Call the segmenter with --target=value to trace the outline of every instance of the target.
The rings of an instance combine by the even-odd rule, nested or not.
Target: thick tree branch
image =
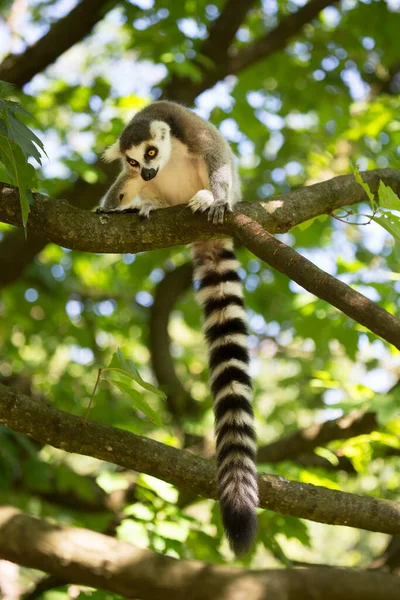
[[[259,600],[264,597],[270,600],[298,600],[302,598],[323,598],[327,600],[398,600],[398,578],[374,571],[360,571],[319,567],[300,569],[279,569],[248,571],[232,567],[207,564],[199,561],[179,560],[152,552],[89,530],[54,524],[23,513],[14,507],[4,506],[0,508],[0,556],[6,559],[31,568],[42,570],[67,581],[115,592],[130,598],[134,597],[141,600],[164,600],[169,597],[178,600],[243,600]]]
[[[28,82],[38,73],[42,71],[55,61],[59,56],[89,34],[96,23],[102,19],[105,14],[117,4],[117,0],[82,0],[73,10],[54,24],[46,35],[39,39],[34,45],[30,46],[21,54],[13,54],[6,56],[0,66],[0,79],[21,87]]]
[[[208,239],[233,235],[237,226],[235,215],[228,214],[225,224],[218,226],[208,223],[207,219],[191,213],[185,205],[156,211],[146,221],[133,214],[108,214],[99,215],[71,207],[69,203],[62,200],[55,201],[35,193],[35,200],[29,216],[28,231],[44,236],[53,242],[74,250],[104,253],[133,252],[151,250],[191,243],[195,240]],[[237,210],[257,222],[270,233],[280,233],[288,231],[296,225],[322,214],[329,214],[338,208],[367,200],[364,192],[352,175],[342,175],[328,181],[302,188],[264,202],[240,203]],[[0,221],[18,226],[22,226],[18,193],[15,187],[0,183]],[[377,191],[380,179],[396,193],[400,194],[400,170],[390,169],[377,169],[363,173],[363,180],[368,183],[373,193]]]
[[[0,423],[18,432],[23,433],[39,441],[67,451],[90,456],[117,464],[123,467],[146,473],[207,498],[217,498],[214,463],[189,453],[119,429],[94,423],[82,424],[82,419],[28,398],[0,384]],[[295,482],[280,477],[263,474],[259,476],[260,507],[324,523],[354,527],[396,535],[400,534],[400,504],[391,501],[381,500]]]
[[[257,256],[279,271],[286,275],[310,292],[325,300],[396,347],[400,350],[400,321],[381,307],[339,280],[320,269],[308,260],[264,230],[260,224],[243,214],[236,214],[231,217],[234,224],[233,232],[243,244]]]
[[[225,235],[237,236],[249,250],[317,296],[327,301],[396,347],[400,349],[400,321],[375,303],[317,267],[293,250],[270,235],[265,229],[274,232],[286,231],[295,225],[320,214],[329,213],[336,208],[364,200],[364,192],[352,175],[346,175],[289,193],[270,202],[242,203],[237,208],[244,212],[228,214],[225,224],[220,226],[210,225],[206,219],[191,214],[187,207],[177,207],[155,212],[149,220],[144,222],[137,215],[123,214],[99,215],[72,208],[67,202],[55,202],[37,194],[29,217],[28,228],[34,233],[44,235],[57,244],[74,249],[96,252],[135,252],[187,243],[195,240],[215,238]],[[0,187],[0,220],[16,225],[21,224],[17,190],[3,183]],[[368,182],[375,192],[381,178],[396,192],[400,190],[400,170],[385,169],[364,173],[364,180]]]
[[[341,439],[347,439],[376,430],[377,424],[375,413],[369,413],[357,412],[352,414],[319,424],[314,424],[306,428],[300,429],[269,444],[259,448],[258,455],[259,462],[279,462],[288,459],[295,458],[302,454],[310,452],[318,446],[326,446],[330,441]]]

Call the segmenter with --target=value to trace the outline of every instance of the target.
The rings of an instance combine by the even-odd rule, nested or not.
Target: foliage
[[[111,383],[125,395],[130,396],[136,409],[140,411],[153,423],[159,427],[163,426],[162,422],[157,412],[152,409],[147,402],[143,400],[140,393],[129,385],[131,381],[135,381],[138,385],[164,399],[166,398],[165,393],[161,391],[154,386],[144,381],[131,360],[125,359],[119,348],[112,358],[109,367],[105,368],[99,368],[98,375],[85,418],[86,419],[90,409],[91,402],[96,390],[99,380],[109,381]],[[117,379],[109,379],[103,375],[105,374],[117,377]]]
[[[398,241],[400,241],[400,218],[396,213],[400,213],[400,198],[393,191],[390,187],[385,185],[383,181],[380,181],[378,191],[378,204],[376,203],[374,195],[371,191],[367,183],[363,181],[358,169],[355,172],[356,179],[366,193],[370,201],[373,212],[371,218],[385,229]]]
[[[32,156],[41,165],[41,154],[39,150],[44,151],[43,143],[26,125],[17,118],[16,114],[31,116],[19,103],[8,99],[12,92],[11,86],[0,80],[0,160],[3,164],[12,183],[18,187],[20,195],[21,209],[24,227],[26,225],[29,212],[29,204],[32,200],[31,189],[37,186],[36,172],[33,166],[26,161]]]
[[[169,321],[170,349],[164,349],[165,362],[170,351],[178,377],[193,400],[194,409],[178,419],[163,399],[151,367],[148,327],[157,283],[190,258],[186,247],[131,255],[90,255],[47,244],[16,281],[3,289],[0,304],[0,380],[82,417],[99,371],[115,385],[98,385],[89,418],[210,456],[213,420],[200,311],[190,290],[176,302]],[[351,2],[326,9],[279,51],[197,97],[196,108],[218,126],[238,154],[245,200],[265,199],[311,183],[352,172],[352,164],[361,170],[400,166],[399,96],[387,81],[396,60],[397,17],[388,2]],[[248,318],[259,445],[264,445],[307,426],[349,414],[355,409],[377,411],[379,424],[372,433],[332,441],[304,456],[262,466],[266,471],[300,481],[393,500],[399,498],[400,477],[396,462],[400,432],[399,397],[400,353],[332,307],[266,266],[244,249],[239,249]],[[223,1],[143,1],[121,3],[104,17],[91,34],[21,90],[4,93],[0,100],[0,156],[7,172],[0,172],[0,180],[19,184],[26,220],[30,190],[37,187],[53,198],[75,199],[76,184],[100,185],[103,176],[97,160],[106,146],[112,143],[134,111],[160,95],[166,77],[186,76],[184,87],[198,81],[207,58],[202,55],[202,41],[224,5]],[[38,445],[1,427],[0,432],[0,501],[67,523],[113,533],[140,546],[177,557],[202,559],[217,563],[231,562],[216,503],[189,495],[151,477],[118,469],[113,465]],[[399,248],[399,199],[384,185],[379,186],[379,211],[364,225],[372,206],[360,206],[356,224],[322,216],[281,236],[300,253],[394,313],[400,309]],[[333,528],[264,511],[257,544],[245,563],[252,567],[286,565],[299,561],[365,567],[385,544],[385,536],[343,528]],[[256,2],[232,42],[237,52],[301,6],[302,2]],[[62,3],[30,2],[21,36],[46,26]],[[111,513],[101,498],[126,491],[126,502]],[[41,144],[32,126],[43,141],[50,159],[37,169],[38,184],[28,156],[40,161]],[[68,600],[68,585],[44,594],[45,600]],[[26,585],[38,579],[36,571],[24,571]],[[6,243],[11,230],[4,226],[0,233],[0,245]],[[97,591],[91,597],[108,600],[115,595]],[[87,592],[74,590],[83,600]]]

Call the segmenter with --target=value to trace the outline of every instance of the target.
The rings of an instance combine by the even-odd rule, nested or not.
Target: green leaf
[[[0,98],[5,98],[10,95],[14,92],[14,89],[13,85],[9,83],[2,80],[0,80]]]
[[[22,216],[24,228],[26,225],[29,212],[29,205],[32,200],[31,194],[29,190],[36,185],[36,176],[35,169],[27,161],[20,147],[14,142],[10,140],[4,132],[5,123],[0,119],[0,160],[4,165],[11,180],[19,189]]]
[[[107,379],[110,383],[114,384],[117,388],[125,394],[129,396],[133,401],[134,406],[144,414],[148,419],[159,427],[164,428],[162,421],[158,413],[151,408],[143,399],[143,397],[140,392],[139,392],[123,382],[111,379]]]
[[[134,364],[131,360],[125,358],[122,353],[120,349],[118,348],[116,353],[113,356],[109,366],[107,369],[103,369],[103,372],[110,369],[113,369],[121,372],[135,381],[142,387],[151,392],[155,394],[164,400],[166,399],[166,394],[151,384],[143,380]]]
[[[364,190],[366,193],[370,201],[372,209],[375,211],[378,207],[374,197],[374,195],[371,191],[368,184],[364,182],[359,171],[359,168],[357,164],[354,173],[356,181]]]
[[[317,218],[318,217],[314,217],[312,218],[307,220],[297,225],[300,231],[304,231],[310,227],[315,221]]]
[[[400,199],[393,191],[388,185],[387,187],[381,179],[380,181],[378,190],[378,194],[381,208],[400,211]]]
[[[374,215],[372,219],[379,224],[385,229],[398,241],[400,241],[400,217],[392,214],[393,213],[384,212],[380,216]]]
[[[37,146],[44,152],[43,142],[24,124],[16,118],[12,112],[8,112],[8,124],[7,131],[10,139],[19,145],[25,156],[25,159],[32,155],[41,165],[41,154],[37,147]]]

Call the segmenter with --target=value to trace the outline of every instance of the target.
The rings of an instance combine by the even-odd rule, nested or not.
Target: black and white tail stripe
[[[233,251],[232,240],[214,240],[194,243],[192,250],[195,268],[194,277],[197,282],[197,297],[204,310],[204,331],[209,347],[209,360],[211,388],[214,399],[214,407],[217,443],[217,473],[219,496],[223,522],[231,548],[239,556],[250,548],[257,529],[256,507],[258,503],[258,494],[256,468],[256,439],[253,422],[252,397],[252,386],[248,371],[249,357],[247,347],[247,330],[242,285],[238,272],[240,265]]]

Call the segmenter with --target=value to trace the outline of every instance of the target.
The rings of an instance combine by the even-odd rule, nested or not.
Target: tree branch
[[[375,413],[355,411],[351,414],[319,424],[314,424],[306,428],[300,429],[269,444],[259,448],[258,455],[259,462],[276,462],[296,458],[300,455],[312,452],[318,446],[325,446],[332,441],[354,437],[377,430],[378,425]],[[400,381],[397,381],[387,393],[399,393],[400,389]],[[338,456],[339,460],[345,458]]]
[[[210,60],[213,64],[211,68],[197,59],[192,60],[196,67],[200,70],[202,77],[200,81],[195,81],[189,77],[184,77],[174,74],[167,81],[164,87],[163,98],[188,104],[192,104],[195,97],[207,88],[211,87],[219,80],[229,74],[228,64],[229,60],[228,50],[234,39],[236,33],[245,18],[246,14],[254,4],[255,0],[227,0],[219,16],[210,28],[208,36],[201,45],[198,52],[202,57]]]
[[[208,36],[204,41],[200,50],[201,54],[218,64],[227,52],[228,49],[233,42],[237,32],[249,11],[255,3],[255,0],[242,0],[238,3],[237,0],[227,0],[224,5],[219,16],[210,27]]]
[[[21,54],[13,54],[6,56],[0,66],[0,79],[21,87],[28,82],[38,73],[42,71],[55,61],[58,57],[89,34],[96,23],[102,19],[105,14],[117,4],[117,0],[82,0],[71,12],[59,20],[50,28],[49,32],[37,41],[34,45],[30,46]]]
[[[370,569],[377,569],[385,571],[388,571],[397,575],[400,575],[400,536],[391,537],[387,546],[380,556],[376,557],[369,566]]]
[[[212,60],[214,64],[210,67],[196,63],[202,74],[202,79],[199,83],[189,78],[182,78],[174,75],[165,87],[165,94],[167,98],[190,104],[196,96],[205,89],[210,88],[229,74],[237,74],[260,60],[264,60],[285,47],[291,38],[301,31],[305,24],[311,22],[327,6],[335,4],[338,0],[311,0],[294,13],[282,18],[277,26],[262,37],[240,49],[230,46],[236,32],[248,11],[253,3],[248,1],[239,3],[234,0],[228,0],[227,4],[216,23],[210,30],[210,34],[198,51],[203,55]],[[242,9],[241,20],[228,13],[230,5],[234,6],[236,11]],[[222,35],[225,25],[227,29],[227,35]]]
[[[179,419],[185,415],[196,413],[197,405],[191,397],[176,374],[170,351],[171,342],[168,330],[168,325],[170,314],[179,297],[191,288],[193,267],[191,263],[185,263],[172,271],[166,273],[161,282],[156,286],[154,294],[154,301],[150,311],[149,328],[149,347],[153,371],[160,386],[167,394],[167,401],[170,413]]]
[[[294,191],[269,202],[241,203],[238,207],[243,213],[229,213],[224,224],[220,226],[212,225],[204,218],[191,214],[186,206],[156,211],[148,221],[144,221],[136,215],[126,214],[105,214],[99,215],[72,208],[68,203],[61,201],[56,202],[37,194],[28,221],[28,230],[44,235],[54,242],[62,246],[83,251],[100,252],[136,252],[189,243],[195,240],[218,238],[226,235],[237,236],[253,253],[315,295],[325,300],[381,337],[400,349],[400,321],[381,307],[340,281],[320,269],[293,250],[270,235],[264,228],[274,232],[286,231],[295,225],[323,213],[331,213],[335,208],[364,200],[364,192],[351,174]],[[15,225],[22,225],[17,189],[0,183],[0,220]],[[400,191],[400,171],[389,169],[364,172],[364,179],[375,193],[381,178],[396,192]]]
[[[169,597],[178,600],[232,600],[269,598],[267,600],[298,600],[302,598],[323,598],[327,600],[398,600],[398,577],[374,571],[363,571],[318,567],[299,569],[279,569],[248,571],[228,566],[213,565],[193,560],[179,560],[144,549],[140,549],[131,544],[89,530],[51,523],[23,513],[19,509],[3,505],[0,509],[0,556],[24,566],[45,571],[63,580],[115,592],[124,596],[141,600],[164,600]]]
[[[322,10],[328,6],[336,4],[338,0],[311,0],[295,12],[281,19],[277,27],[269,32],[263,37],[247,45],[242,49],[232,53],[228,68],[230,73],[235,74],[249,67],[261,59],[264,59],[276,52],[285,48],[291,38],[303,28],[305,24],[310,23]]]
[[[271,266],[289,277],[310,292],[325,300],[396,347],[400,350],[400,320],[363,295],[357,292],[344,283],[320,269],[308,260],[264,230],[260,224],[243,214],[236,214],[231,217],[234,223],[233,232],[243,244],[257,256]]]
[[[234,214],[228,214],[224,225],[219,226],[208,223],[207,219],[191,213],[185,205],[155,211],[147,221],[134,214],[105,214],[99,215],[71,207],[69,203],[62,200],[55,201],[39,194],[34,194],[35,201],[31,209],[28,222],[28,230],[70,249],[102,253],[135,252],[157,249],[190,243],[196,240],[209,239],[234,235],[238,226]],[[287,232],[296,225],[323,214],[330,214],[338,208],[366,201],[365,193],[353,175],[342,175],[327,181],[302,188],[264,202],[240,203],[237,207],[239,211],[271,233]],[[15,187],[0,183],[0,221],[22,227],[18,192]],[[380,179],[396,193],[400,194],[400,169],[377,169],[363,173],[363,180],[368,183],[373,193],[377,191]]]
[[[269,444],[259,448],[258,455],[259,462],[277,462],[297,457],[302,454],[310,452],[315,448],[319,446],[324,446],[331,441],[341,439],[348,439],[375,430],[377,426],[376,415],[370,412],[364,413],[357,412],[346,416],[319,424],[314,424],[306,428],[300,429]]]
[[[82,424],[82,419],[28,398],[5,386],[0,385],[0,423],[20,433],[24,433],[36,440],[70,452],[86,455],[117,464],[123,467],[146,473],[204,497],[217,498],[214,463],[180,450],[120,429],[93,423]],[[400,503],[357,495],[291,481],[280,477],[263,474],[259,476],[260,506],[278,512],[329,524],[342,525],[393,534],[400,534]]]

